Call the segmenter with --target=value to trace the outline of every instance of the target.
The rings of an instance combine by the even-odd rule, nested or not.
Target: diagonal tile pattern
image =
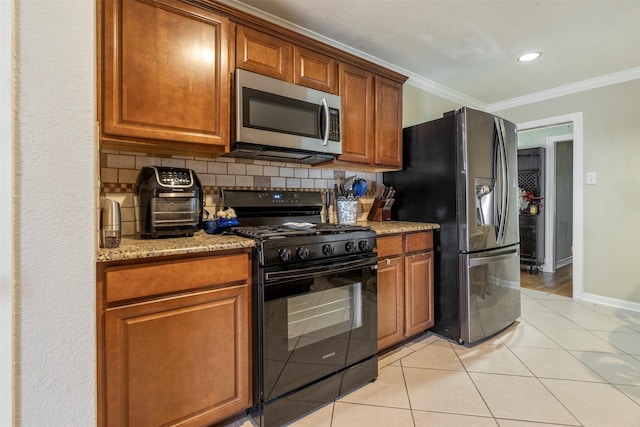
[[[479,344],[462,346],[429,333],[380,356],[379,379],[291,423],[292,427],[316,426],[333,427],[349,426],[420,427],[434,426],[495,427],[548,427],[553,426],[640,427],[640,313],[571,299],[522,288],[522,316],[509,328]],[[231,424],[236,427],[250,427],[256,425],[246,417]]]

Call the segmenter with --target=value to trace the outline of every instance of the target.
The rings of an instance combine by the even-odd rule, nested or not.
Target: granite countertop
[[[235,249],[250,248],[256,245],[254,240],[234,235],[208,234],[203,231],[198,231],[191,237],[166,238],[158,239],[139,239],[131,237],[123,237],[119,248],[113,249],[98,249],[96,262],[106,262],[174,255],[192,254]]]
[[[366,221],[364,222],[358,222],[358,224],[369,226],[380,236],[393,234],[432,230],[440,228],[439,224],[431,223],[396,221]]]
[[[256,245],[254,240],[230,234],[223,234],[211,235],[199,230],[193,237],[166,238],[160,239],[138,239],[131,237],[123,237],[119,248],[113,249],[98,249],[96,262],[106,262],[166,256],[191,254],[220,251],[224,250],[250,248]],[[375,222],[364,221],[357,224],[369,226],[380,236],[384,235],[439,229],[439,224],[428,223],[393,221]]]

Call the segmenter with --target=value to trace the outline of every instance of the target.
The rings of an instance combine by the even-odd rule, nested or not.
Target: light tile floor
[[[511,427],[578,426],[611,427],[640,426],[640,313],[571,299],[522,288],[522,316],[507,330],[475,346],[462,346],[429,333],[380,357],[378,379],[335,401],[291,423],[292,427],[357,427],[488,426]],[[247,427],[256,425],[246,416],[231,425]]]

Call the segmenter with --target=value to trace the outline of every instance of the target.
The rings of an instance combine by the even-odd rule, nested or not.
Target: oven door
[[[351,366],[377,353],[377,291],[376,270],[377,258],[375,253],[359,259],[331,264],[306,265],[305,268],[263,272],[264,286],[260,286],[263,296],[262,368],[263,372],[262,397],[264,401],[277,397]]]

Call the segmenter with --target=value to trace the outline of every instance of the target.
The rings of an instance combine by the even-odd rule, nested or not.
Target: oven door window
[[[342,334],[362,326],[362,282],[357,282],[336,288],[327,286],[321,291],[291,297],[287,299],[287,314],[288,350],[291,351],[321,341],[325,338]]]
[[[264,387],[265,399],[282,394],[351,365],[377,353],[377,317],[376,276],[374,267],[365,267],[345,272],[321,274],[309,278],[288,280],[265,286],[263,351],[264,369]]]

